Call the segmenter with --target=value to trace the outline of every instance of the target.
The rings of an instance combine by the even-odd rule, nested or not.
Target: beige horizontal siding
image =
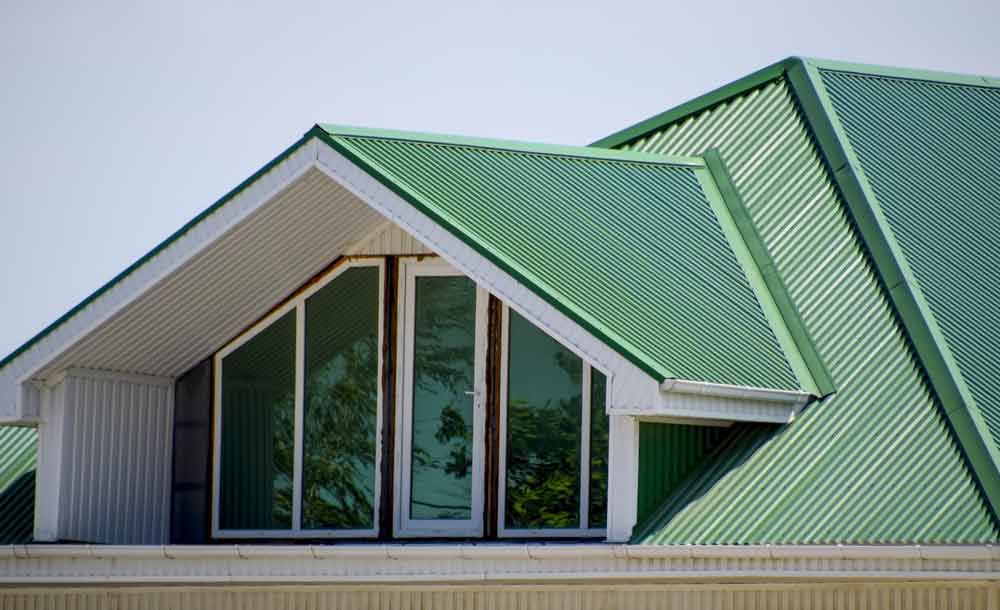
[[[376,588],[343,586],[285,587],[206,587],[11,589],[0,590],[0,608],[7,610],[49,609],[63,610],[116,608],[120,610],[174,608],[225,610],[241,608],[358,610],[362,609],[431,608],[436,610],[459,609],[592,609],[625,608],[631,610],[679,608],[730,609],[752,608],[834,610],[853,608],[870,608],[884,610],[945,610],[997,608],[998,587],[991,582],[940,583],[837,583],[818,585],[797,583],[779,584],[647,585],[511,586],[486,588],[469,586],[435,587],[380,586]]]

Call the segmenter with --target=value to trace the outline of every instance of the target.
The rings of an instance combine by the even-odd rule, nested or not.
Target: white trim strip
[[[278,545],[261,544],[197,545],[114,545],[56,544],[0,545],[0,560],[59,559],[158,559],[177,560],[200,559],[275,559],[416,559],[570,559],[574,558],[641,559],[681,558],[688,559],[837,559],[956,561],[1000,561],[1000,545],[810,545],[642,545],[595,543],[484,543],[433,544],[409,543],[387,544]]]
[[[660,384],[661,392],[669,393],[706,396],[722,398],[734,398],[782,403],[789,403],[800,407],[805,405],[813,396],[804,392],[769,389],[676,379],[667,379]]]
[[[743,579],[776,580],[1000,580],[1000,550],[991,545],[896,546],[761,545],[745,546],[647,546],[604,544],[484,544],[281,546],[137,546],[37,545],[0,547],[0,584],[256,583],[262,584],[368,582],[432,583],[469,582],[585,582],[589,583]]]

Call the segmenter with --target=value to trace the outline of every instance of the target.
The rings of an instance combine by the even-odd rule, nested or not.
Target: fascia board
[[[817,65],[805,60],[798,60],[788,69],[789,82],[815,138],[820,152],[875,266],[903,329],[909,339],[978,482],[996,521],[1000,522],[1000,456],[944,337],[923,295],[840,123],[823,83]]]

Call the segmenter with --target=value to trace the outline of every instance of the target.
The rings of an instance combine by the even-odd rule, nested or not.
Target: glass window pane
[[[472,477],[473,397],[469,394],[474,388],[475,332],[475,314],[476,292],[474,283],[469,278],[458,276],[417,276],[415,280],[412,411],[411,497],[410,519],[453,519],[466,520],[471,518]]]
[[[305,304],[305,384],[303,428],[303,475],[302,528],[307,529],[371,529],[374,525],[374,505],[378,404],[379,271],[377,267],[355,267],[346,270],[309,298]]]
[[[580,508],[580,469],[582,360],[515,312],[510,311],[509,325],[505,526],[512,529],[578,528]]]
[[[591,412],[590,441],[589,522],[590,528],[602,528],[606,527],[608,477],[609,419],[605,412],[606,402],[606,377],[601,373],[592,369],[591,374],[590,400]]]
[[[220,526],[224,529],[289,529],[292,520],[294,418],[295,315],[294,310],[287,313],[227,356],[222,361],[222,393]]]

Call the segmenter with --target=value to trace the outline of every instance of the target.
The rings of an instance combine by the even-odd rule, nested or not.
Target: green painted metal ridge
[[[1000,88],[1000,77],[994,76],[966,74],[878,65],[872,65],[814,58],[801,58],[808,65],[823,70],[851,73],[863,75],[878,76],[900,79],[991,88]]]
[[[806,60],[799,60],[788,71],[789,82],[817,141],[818,147],[847,206],[876,270],[885,286],[892,305],[953,431],[974,476],[981,488],[995,520],[1000,524],[1000,457],[954,359],[929,307],[926,302],[856,157],[827,94],[816,65]]]
[[[735,235],[730,242],[741,242],[733,246],[734,251],[745,252],[741,258],[774,332],[804,390],[816,396],[823,397],[835,392],[834,382],[803,322],[798,310],[794,304],[769,252],[763,242],[718,150],[710,149],[704,153],[707,173],[717,189],[723,208],[716,212]]]
[[[598,140],[590,144],[591,147],[612,148],[620,147],[687,116],[706,110],[782,76],[790,65],[797,60],[794,56],[777,62],[716,89]]]
[[[321,123],[316,126],[331,136],[357,137],[377,139],[471,147],[499,151],[569,157],[616,162],[634,162],[661,165],[691,167],[703,167],[703,160],[697,157],[672,156],[638,152],[601,149],[581,146],[570,146],[512,140],[480,138],[475,137],[348,126]]]
[[[0,360],[0,370],[24,352],[70,319],[125,278],[137,270],[154,257],[236,196],[261,177],[296,151],[313,135],[310,131],[305,135],[193,218],[121,272],[85,298],[75,306],[29,339],[19,347]]]
[[[616,334],[603,328],[598,322],[577,308],[555,297],[546,286],[529,278],[526,273],[512,263],[497,255],[473,236],[462,230],[454,220],[440,213],[420,195],[414,192],[388,170],[343,139],[325,132],[316,134],[321,140],[346,157],[384,186],[398,195],[439,224],[454,236],[529,288],[535,294],[580,325],[658,382],[675,376],[657,364]]]

